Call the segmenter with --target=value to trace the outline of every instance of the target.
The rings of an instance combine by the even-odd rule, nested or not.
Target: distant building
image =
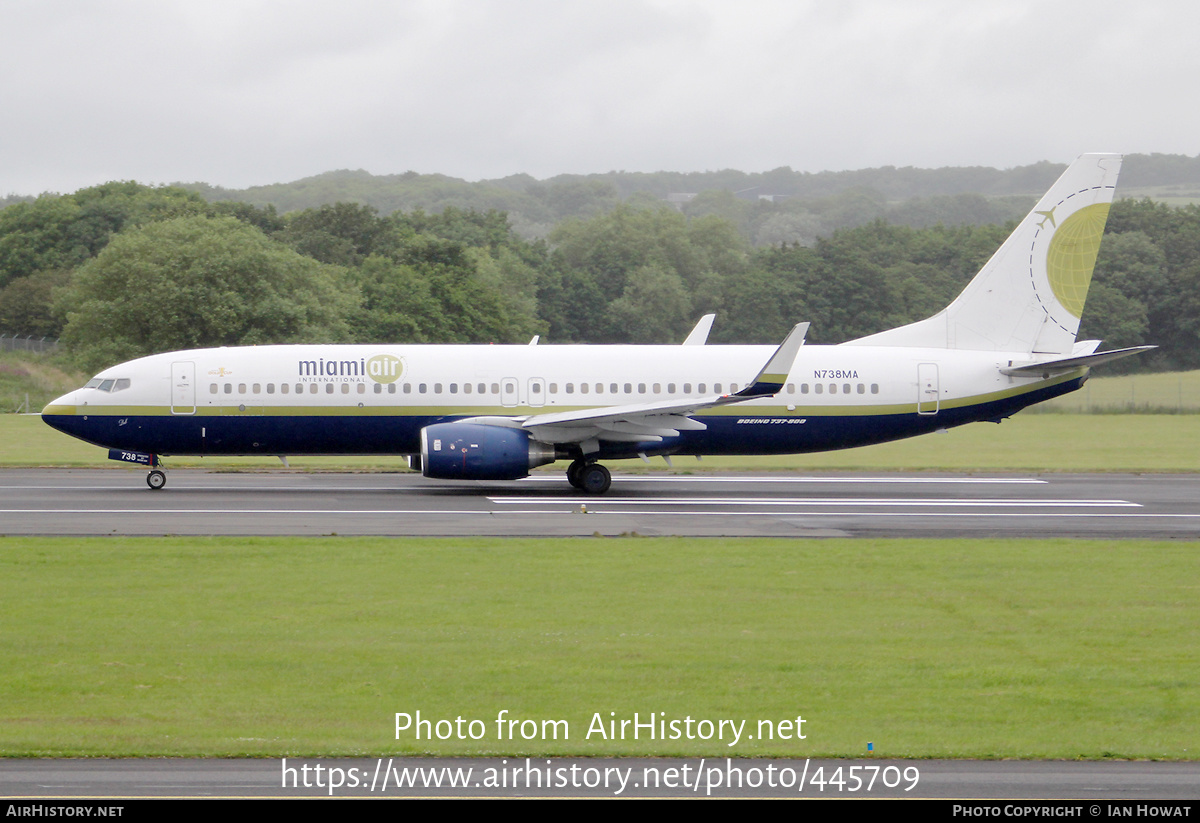
[[[685,204],[697,197],[697,193],[671,193],[666,196],[666,201],[674,206],[677,210],[682,211]]]

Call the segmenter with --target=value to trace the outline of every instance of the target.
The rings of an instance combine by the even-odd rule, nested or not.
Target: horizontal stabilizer
[[[1091,367],[1156,348],[1156,346],[1148,345],[1051,360],[1018,364],[999,368],[1002,374],[1026,377],[1041,376],[1045,378],[1055,374],[1066,372],[1082,367]]]

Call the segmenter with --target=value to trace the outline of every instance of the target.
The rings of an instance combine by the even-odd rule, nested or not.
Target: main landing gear
[[[611,475],[608,469],[598,463],[575,460],[569,466],[567,472],[568,482],[575,488],[590,494],[603,494],[611,487]]]

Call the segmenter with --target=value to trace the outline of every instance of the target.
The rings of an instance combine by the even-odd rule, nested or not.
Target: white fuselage
[[[223,348],[184,351],[141,358],[103,371],[90,384],[55,401],[44,412],[48,422],[98,445],[161,454],[417,453],[420,428],[426,424],[478,416],[520,416],[730,394],[745,387],[774,349],[768,346],[619,346],[312,345]],[[707,431],[639,448],[626,443],[604,447],[605,456],[630,456],[637,453],[777,453],[814,451],[893,439],[974,420],[999,418],[1035,401],[1079,387],[1084,369],[1051,380],[1005,376],[998,369],[1027,354],[867,346],[805,346],[776,396],[696,411],[695,418],[708,424]]]

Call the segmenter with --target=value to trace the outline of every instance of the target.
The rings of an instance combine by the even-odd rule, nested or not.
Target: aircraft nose
[[[44,407],[41,413],[41,417],[46,424],[56,429],[69,432],[67,427],[68,421],[77,415],[77,398],[78,390],[68,393],[52,401]]]

